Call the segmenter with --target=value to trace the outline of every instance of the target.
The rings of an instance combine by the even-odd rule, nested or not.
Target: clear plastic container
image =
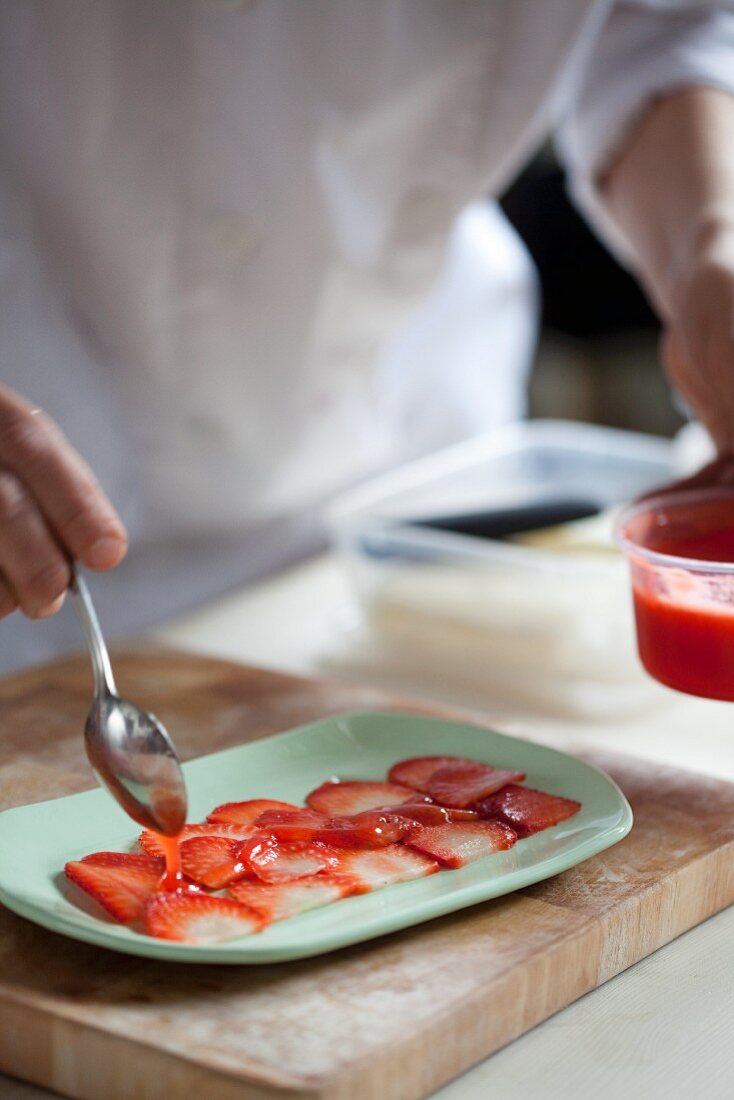
[[[650,695],[650,682],[637,663],[627,568],[613,541],[613,508],[670,479],[674,472],[672,443],[652,437],[571,422],[533,421],[515,424],[425,458],[363,486],[338,500],[327,516],[331,534],[352,577],[364,611],[367,626],[385,661],[412,667],[471,689],[472,698],[514,698],[563,713],[620,713]],[[540,505],[557,500],[587,501],[603,512],[600,516],[515,542],[484,539],[419,525],[428,518]]]
[[[668,686],[685,693],[734,702],[734,489],[720,487],[685,491],[652,498],[624,510],[617,519],[616,536],[630,563],[639,656],[649,674]]]

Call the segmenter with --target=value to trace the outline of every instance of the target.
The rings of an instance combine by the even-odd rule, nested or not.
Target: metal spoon
[[[107,650],[92,601],[84,579],[73,565],[70,591],[92,660],[95,690],[93,702],[85,724],[85,747],[91,765],[100,783],[106,787],[129,816],[142,826],[168,836],[177,836],[185,822],[187,813],[186,787],[178,758],[166,728],[151,714],[140,709],[118,695]]]

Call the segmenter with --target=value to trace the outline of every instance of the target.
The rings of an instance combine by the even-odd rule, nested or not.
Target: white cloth
[[[531,358],[534,282],[522,247],[494,209],[475,201],[505,185],[547,129],[552,102],[568,121],[570,157],[579,181],[590,181],[644,102],[669,78],[665,54],[672,26],[681,41],[724,18],[689,4],[612,5],[609,0],[466,0],[458,6],[439,0],[66,0],[4,0],[0,7],[0,364],[3,379],[49,411],[91,462],[128,525],[132,544],[128,562],[94,586],[109,632],[132,630],[276,567],[316,542],[318,507],[341,488],[407,457],[522,415],[522,384]],[[29,625],[16,616],[0,624],[0,670],[77,643],[76,627],[67,611],[50,622]],[[594,58],[606,45],[617,60],[603,72],[604,136],[582,120],[596,102]],[[691,78],[706,80],[708,48],[688,59]],[[641,44],[618,57],[620,19],[628,42]],[[655,81],[644,77],[654,59]]]
[[[626,246],[607,217],[596,191],[595,182],[651,100],[673,90],[694,85],[706,85],[734,91],[734,2],[714,4],[706,2],[647,0],[617,3],[599,38],[587,38],[557,91],[555,106],[559,150],[569,169],[573,196],[611,248],[624,263],[630,259]]]

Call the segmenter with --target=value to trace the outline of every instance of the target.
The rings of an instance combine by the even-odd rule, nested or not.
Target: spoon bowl
[[[187,798],[185,784],[179,761],[169,734],[162,723],[152,714],[141,709],[118,695],[108,654],[86,583],[75,567],[70,590],[91,656],[94,675],[94,699],[85,723],[85,747],[89,761],[100,783],[107,788],[128,815],[140,825],[165,836],[175,836],[182,830],[187,814]]]

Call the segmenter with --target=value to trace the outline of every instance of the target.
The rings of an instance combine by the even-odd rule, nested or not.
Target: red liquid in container
[[[639,655],[646,670],[659,681],[682,692],[727,701],[734,701],[734,601],[692,603],[676,602],[675,594],[667,593],[646,582],[646,571],[642,566],[632,583]],[[659,553],[701,561],[734,563],[734,526],[729,526],[692,537],[667,541],[657,532],[652,549]],[[734,597],[734,574],[727,578]]]

